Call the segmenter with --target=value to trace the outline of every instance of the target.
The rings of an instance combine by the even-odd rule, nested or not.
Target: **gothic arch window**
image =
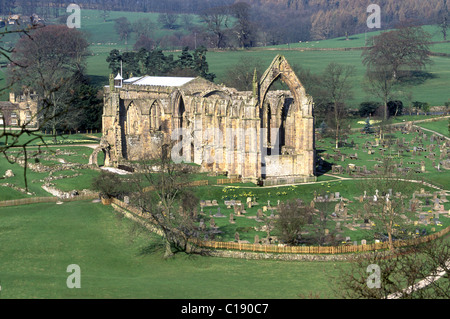
[[[154,132],[155,131],[161,131],[161,107],[159,103],[155,101],[150,108],[149,114],[150,120],[150,131]]]

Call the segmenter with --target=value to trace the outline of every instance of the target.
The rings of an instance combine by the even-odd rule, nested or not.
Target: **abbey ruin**
[[[172,157],[174,161],[192,162],[200,165],[203,170],[225,174],[229,177],[240,177],[244,181],[259,182],[268,185],[303,182],[315,180],[315,152],[313,102],[285,58],[278,54],[260,79],[254,76],[252,91],[239,91],[235,89],[218,85],[199,77],[161,77],[147,76],[122,79],[120,73],[114,80],[111,76],[109,86],[104,87],[103,134],[101,145],[97,151],[105,152],[105,166],[117,166],[126,161],[142,160],[160,150],[161,142],[173,141]],[[280,80],[288,86],[289,90],[268,90],[276,80]]]

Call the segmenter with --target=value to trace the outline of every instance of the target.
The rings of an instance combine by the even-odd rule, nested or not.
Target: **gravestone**
[[[367,243],[368,242],[364,239],[362,240],[361,241],[361,245],[366,245]]]
[[[264,215],[261,209],[258,209],[257,212],[257,219],[262,219]]]
[[[8,178],[13,177],[15,176],[12,170],[9,169],[5,171],[4,178]]]
[[[247,207],[250,208],[252,207],[252,201],[251,197],[247,197]]]

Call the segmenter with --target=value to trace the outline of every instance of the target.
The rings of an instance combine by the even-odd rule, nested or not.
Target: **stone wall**
[[[256,182],[261,179],[272,177],[292,177],[315,178],[315,157],[313,103],[284,57],[277,56],[259,82],[254,78],[253,92],[241,92],[234,89],[217,85],[199,77],[180,86],[150,86],[126,84],[121,87],[104,87],[103,140],[111,150],[111,161],[116,166],[123,160],[137,161],[156,155],[159,149],[158,143],[173,141],[180,151],[171,154],[181,155],[176,160],[198,164],[206,171],[227,173],[229,177],[240,177],[244,180]],[[290,91],[270,91],[270,86],[279,78],[288,85]],[[269,164],[264,172],[264,162],[265,158]]]

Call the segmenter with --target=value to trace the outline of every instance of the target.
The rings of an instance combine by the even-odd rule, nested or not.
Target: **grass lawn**
[[[163,260],[158,238],[136,227],[127,219],[118,218],[110,206],[84,201],[62,204],[38,204],[18,207],[0,208],[0,245],[2,249],[0,263],[1,298],[144,298],[159,299],[178,298],[182,299],[197,298],[245,298],[290,299],[313,294],[325,298],[334,298],[331,276],[338,276],[338,271],[330,263],[316,262],[297,262],[259,261],[179,255],[171,260]],[[81,289],[68,289],[65,280],[70,274],[66,270],[69,264],[78,264],[81,270]]]
[[[427,122],[417,123],[418,126],[435,131],[445,136],[450,137],[449,126],[449,119],[444,119],[439,121]]]

